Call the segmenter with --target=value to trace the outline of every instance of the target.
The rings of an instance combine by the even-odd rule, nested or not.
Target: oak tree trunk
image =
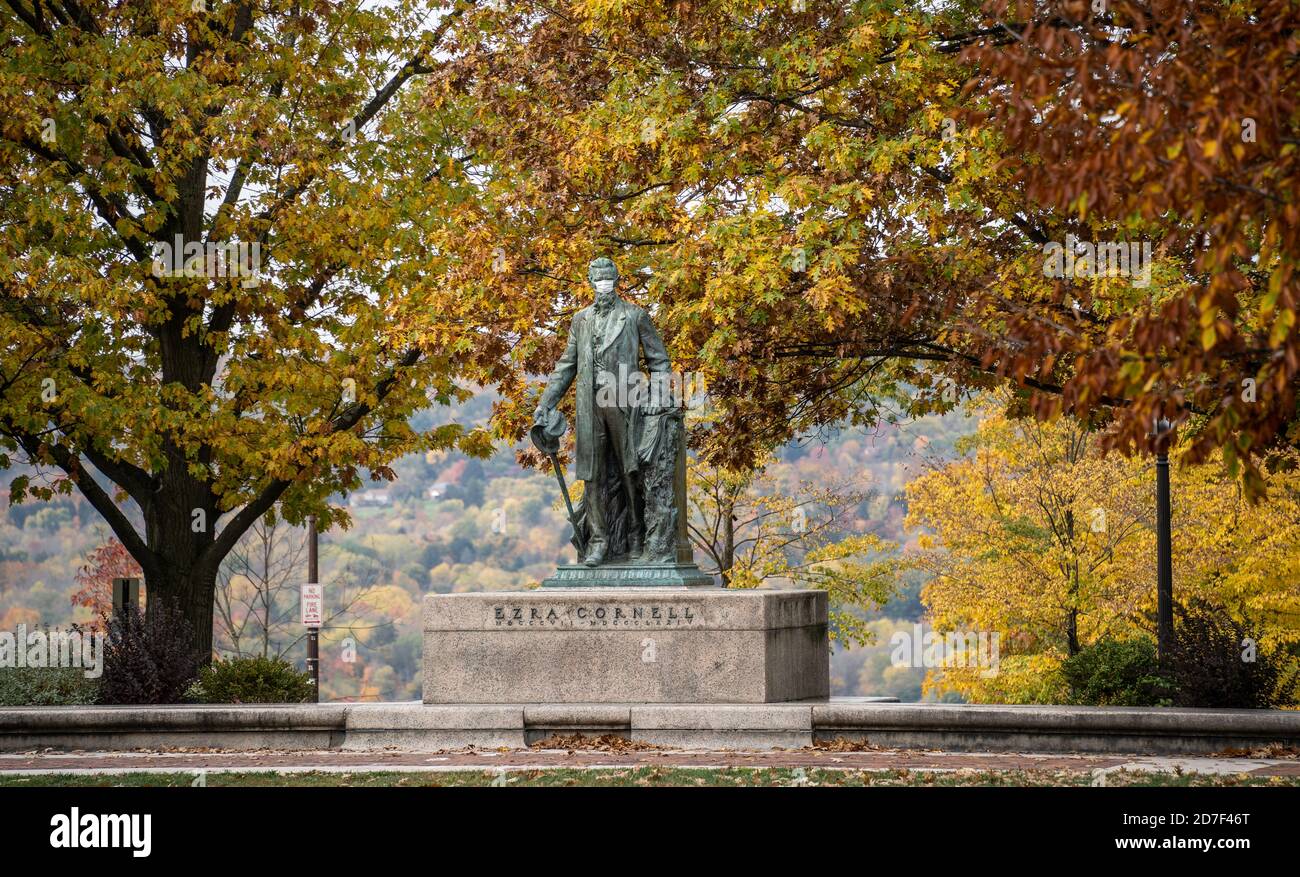
[[[146,614],[151,616],[167,605],[177,607],[191,629],[196,659],[200,667],[210,662],[212,654],[216,580],[219,562],[206,550],[212,545],[216,511],[208,486],[183,472],[177,476],[174,469],[163,475],[160,488],[144,509],[146,541],[153,554],[152,563],[143,565],[147,589]]]

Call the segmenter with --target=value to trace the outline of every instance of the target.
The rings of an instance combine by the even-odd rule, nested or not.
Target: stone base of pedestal
[[[813,590],[755,590],[621,587],[429,595],[424,598],[424,702],[432,704],[537,703],[766,703],[824,699],[829,695],[829,658],[826,592]]]

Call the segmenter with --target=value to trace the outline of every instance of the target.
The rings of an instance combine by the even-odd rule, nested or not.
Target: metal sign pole
[[[320,703],[319,626],[308,626],[308,649],[307,666],[313,689],[313,701]],[[311,515],[308,519],[308,580],[312,583],[318,583],[318,537],[316,515]]]
[[[319,628],[312,627],[308,629],[308,652],[307,665],[313,689],[313,702],[320,703],[319,666]]]

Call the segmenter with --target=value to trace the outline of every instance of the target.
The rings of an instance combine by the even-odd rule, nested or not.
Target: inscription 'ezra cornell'
[[[641,628],[690,625],[698,618],[690,605],[651,604],[642,606],[621,606],[589,605],[567,606],[561,611],[552,606],[514,606],[506,605],[494,607],[494,619],[497,627],[521,627],[542,626],[565,627],[598,627],[611,626]]]

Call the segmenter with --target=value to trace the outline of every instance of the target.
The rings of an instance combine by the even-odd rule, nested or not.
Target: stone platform
[[[424,703],[431,704],[540,703],[627,703],[760,704],[825,699],[829,693],[829,659],[826,592],[815,590],[620,587],[616,588],[557,588],[527,591],[427,595],[424,600]]]
[[[818,702],[779,704],[471,704],[372,703],[269,705],[0,707],[0,751],[46,754],[49,749],[113,751],[174,749],[209,750],[355,750],[389,754],[397,750],[427,754],[473,746],[480,750],[524,747],[552,737],[611,735],[652,745],[712,750],[794,749],[837,741],[891,749],[924,749],[954,752],[1123,753],[1161,755],[1204,755],[1300,747],[1300,712],[1291,710],[1246,710],[897,703],[891,698],[832,698]],[[854,757],[838,746],[830,752],[842,760]]]

